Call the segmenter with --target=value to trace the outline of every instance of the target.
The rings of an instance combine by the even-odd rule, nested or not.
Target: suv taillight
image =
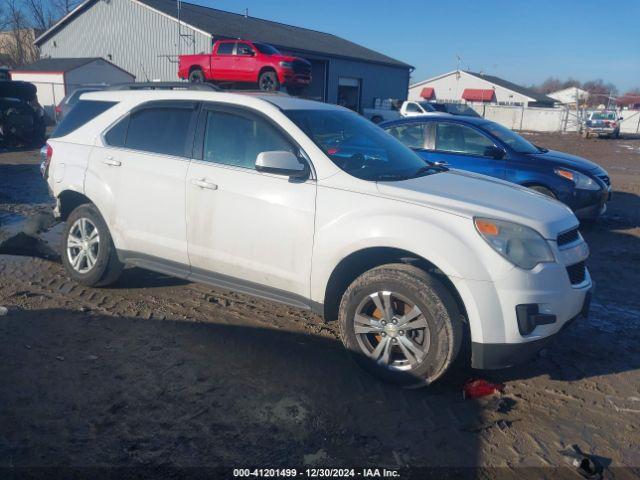
[[[40,149],[41,163],[40,168],[42,176],[46,179],[48,176],[48,172],[53,153],[52,147],[47,143]]]

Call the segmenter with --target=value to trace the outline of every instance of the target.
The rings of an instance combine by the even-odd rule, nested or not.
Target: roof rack
[[[106,89],[109,90],[185,90],[208,91],[218,91],[222,90],[218,86],[208,83],[175,82],[138,82],[134,83],[127,83],[114,85]]]
[[[239,89],[235,90],[231,89],[224,89],[224,88],[219,91],[241,94],[254,94],[267,95],[271,95],[292,96],[285,91],[265,91],[257,89]]]

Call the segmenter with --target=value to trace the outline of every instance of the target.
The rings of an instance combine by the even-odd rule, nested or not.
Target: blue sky
[[[519,1],[487,0],[479,1],[373,0],[185,0],[189,2],[240,13],[249,8],[249,15],[335,34],[408,63],[416,67],[412,80],[416,81],[456,69],[456,55],[462,56],[462,67],[495,75],[525,85],[540,83],[551,75],[563,80],[570,77],[583,81],[599,78],[613,83],[623,92],[634,87],[640,88],[640,0],[619,0],[615,2],[586,0],[576,1],[554,0]]]

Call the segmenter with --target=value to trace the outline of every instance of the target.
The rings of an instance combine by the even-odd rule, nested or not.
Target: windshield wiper
[[[413,177],[417,177],[426,174],[433,174],[448,171],[449,169],[442,165],[430,164],[424,166],[420,168],[414,173]]]
[[[379,174],[381,175],[377,175],[370,179],[370,180],[377,181],[398,181],[407,180],[414,177],[410,176],[397,174]]]
[[[547,153],[549,150],[543,147],[541,147],[537,145],[533,144],[533,145],[539,152],[540,153]]]

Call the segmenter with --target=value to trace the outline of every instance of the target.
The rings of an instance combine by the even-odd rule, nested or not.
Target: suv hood
[[[600,166],[595,163],[584,158],[553,150],[542,153],[528,154],[525,156],[541,160],[553,162],[557,166],[565,167],[587,173],[588,172],[593,172],[606,173]]]
[[[521,186],[486,176],[458,170],[457,169],[398,182],[378,182],[377,186],[380,193],[388,197],[419,204],[470,218],[477,216],[504,220],[522,224],[533,228],[548,239],[556,239],[558,233],[577,227],[579,222],[569,208],[560,202]]]

